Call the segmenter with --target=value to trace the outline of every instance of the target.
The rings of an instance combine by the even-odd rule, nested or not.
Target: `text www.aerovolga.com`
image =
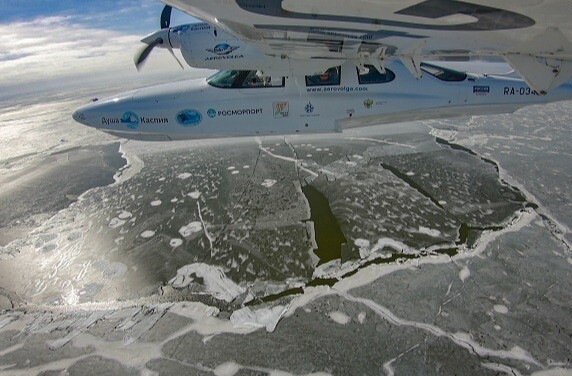
[[[336,86],[330,87],[326,86],[324,87],[308,87],[307,90],[308,93],[324,92],[325,93],[337,93],[358,92],[363,92],[368,91],[368,87],[356,87],[340,86]]]

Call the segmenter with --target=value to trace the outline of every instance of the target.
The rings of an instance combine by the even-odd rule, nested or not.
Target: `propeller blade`
[[[171,19],[171,15],[172,7],[166,4],[162,11],[161,15],[160,24],[160,28],[162,29],[169,28]]]
[[[135,65],[138,71],[140,71],[140,70],[153,48],[158,44],[160,44],[160,43],[156,41],[154,42],[149,44],[142,49],[134,58]]]
[[[179,60],[174,53],[173,49],[172,49],[169,44],[169,46],[167,48],[171,54],[175,59],[181,68],[182,69],[184,70],[184,66],[182,64]]]
[[[133,58],[137,69],[139,71],[153,49],[155,47],[159,45],[167,48],[181,67],[183,70],[184,67],[173,52],[169,41],[169,37],[172,7],[166,4],[161,13],[160,24],[161,30],[158,31],[149,35],[140,41],[148,45],[139,51],[139,53]]]

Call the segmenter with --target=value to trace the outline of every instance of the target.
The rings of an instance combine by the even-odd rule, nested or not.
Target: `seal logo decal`
[[[177,121],[180,125],[188,127],[196,125],[200,123],[202,119],[202,116],[200,112],[196,110],[192,109],[187,109],[178,113],[176,117]]]
[[[224,43],[220,43],[222,44],[218,44],[212,49],[205,49],[209,52],[214,53],[218,55],[227,55],[240,47],[238,46],[229,46],[231,45]]]
[[[128,111],[123,114],[121,120],[120,120],[122,124],[126,124],[127,127],[131,129],[136,129],[138,126],[140,121],[138,115],[133,112]]]

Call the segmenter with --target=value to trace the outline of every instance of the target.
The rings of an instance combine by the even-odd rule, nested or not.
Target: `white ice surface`
[[[538,217],[532,210],[528,209],[523,211],[512,223],[500,231],[484,233],[479,241],[471,252],[460,253],[452,258],[448,256],[442,256],[428,257],[416,260],[417,266],[412,269],[413,261],[409,260],[402,264],[387,264],[373,265],[359,270],[354,274],[339,281],[331,288],[324,286],[306,288],[303,295],[295,298],[291,303],[285,317],[291,316],[298,308],[303,307],[310,302],[327,295],[336,294],[352,302],[362,304],[390,323],[399,326],[414,327],[435,336],[448,338],[456,344],[483,357],[491,356],[497,358],[514,360],[543,367],[541,363],[520,347],[516,346],[509,350],[499,350],[487,348],[482,345],[465,333],[451,333],[431,324],[401,319],[388,309],[369,299],[351,296],[350,291],[355,288],[369,284],[386,275],[407,269],[416,270],[423,264],[437,264],[453,262],[479,256],[484,250],[486,245],[503,234],[516,231],[532,223]]]
[[[339,283],[332,289],[326,288],[307,289],[303,295],[295,299],[295,303],[291,306],[302,306],[315,299],[326,294],[331,294],[340,289],[347,292],[349,291],[351,285],[357,286],[369,283],[373,279],[381,278],[383,275],[412,267],[412,263],[407,262],[403,265],[390,265],[386,265],[380,268],[371,266],[372,271],[371,275],[367,273],[356,275],[355,281],[352,277],[348,278],[347,284]],[[500,236],[500,232],[488,232],[480,239],[474,251],[477,252],[467,252],[459,255],[456,259],[461,260],[479,255],[489,242],[498,236]],[[519,359],[532,363],[529,354],[516,347],[503,354],[512,359]],[[572,375],[571,370],[557,369],[553,369],[535,373],[534,375],[541,376],[568,376]],[[230,332],[230,329],[224,320],[215,319],[210,327],[215,333],[217,328],[222,332]],[[421,329],[426,330],[437,335],[441,332],[432,332],[431,327],[417,326],[417,324],[423,325],[420,323],[416,323],[400,321],[395,321],[396,325],[412,325]],[[428,263],[445,263],[451,260],[444,257],[438,257],[436,258],[428,258]],[[459,274],[459,278],[464,281],[470,274],[470,270],[467,274],[468,269],[465,265]],[[465,337],[458,333],[454,333],[451,338],[455,338],[460,341],[474,341],[469,337]],[[507,313],[509,309],[504,306],[504,309],[495,307],[494,310],[498,313]],[[160,348],[158,347],[154,350],[141,347],[140,350],[145,351],[150,354],[156,352],[155,350]],[[391,315],[386,317],[383,315],[386,311],[374,311],[379,315],[387,319],[392,319]],[[363,247],[368,249],[364,252],[372,254],[369,243]],[[97,347],[98,351],[103,351],[104,344],[100,342]],[[521,219],[512,225],[526,225],[526,223],[520,221]],[[180,177],[186,174],[180,174],[178,177],[183,180],[191,175]],[[203,318],[200,322],[207,327],[206,322],[207,320]],[[572,259],[569,257],[568,262],[572,263]],[[194,330],[200,330],[197,325]],[[123,219],[120,214],[117,218]],[[498,312],[503,310],[506,309],[506,312]],[[443,335],[449,335],[442,331]],[[366,305],[366,302],[359,302]],[[256,317],[257,313],[252,313]],[[209,317],[209,320],[215,318]],[[373,276],[377,273],[377,277]],[[425,263],[422,260],[421,264]],[[361,280],[362,276],[365,279]],[[231,369],[231,366],[226,369]],[[176,310],[174,307],[172,310]],[[182,308],[180,311],[184,311]]]

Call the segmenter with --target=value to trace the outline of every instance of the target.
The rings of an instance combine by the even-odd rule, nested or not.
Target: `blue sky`
[[[0,24],[29,21],[51,17],[67,17],[72,23],[82,22],[87,26],[115,30],[148,33],[159,26],[159,16],[164,4],[157,0],[1,0],[0,5]],[[182,13],[173,11],[173,24],[192,22],[197,21]]]
[[[136,2],[132,1],[116,1],[102,0],[96,1],[64,0],[3,0],[0,4],[0,22],[24,21],[51,16],[93,14],[104,13],[113,9],[122,9]]]
[[[152,54],[142,72],[137,73],[132,58],[143,45],[139,41],[146,35],[158,30],[160,14],[164,4],[155,0],[0,0],[0,96],[0,101],[11,96],[55,90],[76,85],[80,82],[85,85],[93,80],[102,85],[105,80],[138,80],[149,75],[174,74],[181,70],[166,51],[157,48]],[[173,11],[172,25],[194,22],[198,20],[178,11]]]

